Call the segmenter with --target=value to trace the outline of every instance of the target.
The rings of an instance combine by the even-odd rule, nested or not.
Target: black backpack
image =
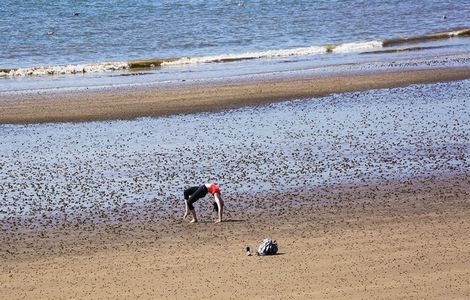
[[[257,254],[260,256],[273,255],[277,254],[278,250],[278,246],[276,241],[274,240],[268,239],[264,239],[263,241],[258,248]]]

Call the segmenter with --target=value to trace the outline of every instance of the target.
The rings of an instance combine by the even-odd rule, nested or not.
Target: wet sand
[[[470,178],[465,175],[447,178],[416,179],[399,182],[387,182],[358,185],[327,186],[307,192],[294,191],[257,197],[253,199],[230,199],[239,203],[249,202],[263,209],[246,212],[242,209],[231,210],[223,224],[212,224],[208,215],[201,218],[202,223],[192,224],[175,219],[163,221],[130,220],[113,224],[102,224],[89,231],[82,227],[36,232],[25,232],[15,240],[3,231],[1,240],[17,247],[9,253],[1,252],[0,294],[6,299],[79,299],[211,299],[261,298],[266,299],[387,299],[410,298],[443,299],[456,298],[465,299],[470,296],[470,263],[468,259],[470,251]],[[245,246],[255,248],[264,237],[276,239],[279,244],[279,255],[271,257],[245,256]],[[289,202],[289,210],[279,204]]]
[[[88,90],[48,91],[38,91],[34,93],[11,93],[3,94],[0,99],[0,123],[30,123],[130,119],[147,116],[159,116],[186,113],[217,111],[225,109],[308,97],[318,97],[333,93],[357,91],[372,89],[405,86],[412,84],[442,82],[465,79],[470,78],[470,70],[467,66],[462,68],[439,68],[435,69],[349,73],[349,74],[292,78],[285,78],[261,81],[246,79],[242,81],[229,81],[225,83],[207,84],[182,83],[177,86],[118,87]]]

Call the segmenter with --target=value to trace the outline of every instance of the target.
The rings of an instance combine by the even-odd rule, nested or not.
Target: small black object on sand
[[[248,256],[252,256],[252,255],[250,251],[250,247],[246,247],[246,255]]]

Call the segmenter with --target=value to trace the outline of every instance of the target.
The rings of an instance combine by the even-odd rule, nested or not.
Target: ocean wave
[[[299,56],[308,56],[335,53],[342,54],[353,53],[370,54],[368,53],[380,54],[428,49],[429,47],[422,46],[416,47],[394,48],[396,46],[401,46],[406,44],[423,43],[429,41],[459,37],[470,36],[470,28],[465,28],[422,35],[370,41],[361,41],[338,44],[331,44],[316,46],[272,50],[234,54],[227,54],[193,57],[167,58],[158,59],[136,60],[121,62],[108,62],[93,64],[86,64],[55,66],[42,66],[26,68],[0,69],[0,77],[42,76],[49,75],[61,75],[103,72],[121,70],[149,69],[168,66],[215,63],[223,63],[247,60],[277,58]],[[392,49],[383,49],[388,47]]]
[[[210,56],[192,57],[184,57],[170,62],[166,62],[161,65],[178,65],[191,64],[212,63],[229,62],[245,60],[268,58],[311,55],[326,53],[326,49],[321,46],[311,46],[313,47],[308,47],[288,49],[270,50],[267,51],[251,52],[236,54],[226,54]]]
[[[382,46],[380,41],[368,41],[366,42],[360,42],[348,43],[337,45],[331,45],[315,46],[273,50],[254,52],[250,52],[238,54],[228,54],[211,56],[193,57],[185,57],[171,61],[163,62],[161,66],[172,65],[199,64],[204,63],[212,63],[229,62],[247,60],[269,58],[274,58],[298,56],[306,56],[330,53],[346,53],[357,52],[375,48]]]
[[[384,47],[394,46],[406,44],[416,43],[420,43],[430,41],[440,40],[447,39],[454,37],[459,37],[470,36],[470,28],[465,28],[461,29],[457,29],[453,30],[421,35],[412,36],[406,37],[401,37],[389,39],[384,40],[382,43]]]
[[[381,41],[375,40],[377,41],[361,42],[354,42],[341,44],[335,47],[332,50],[333,53],[350,53],[363,52],[363,51],[375,49],[380,48],[383,46]]]
[[[361,52],[360,54],[380,54],[399,53],[406,52],[421,51],[426,50],[439,49],[447,47],[448,46],[419,46],[415,47],[395,48],[383,48],[379,50]]]
[[[103,62],[105,63],[89,64],[68,65],[58,66],[42,66],[26,68],[6,69],[0,69],[0,77],[10,77],[33,76],[56,75],[76,74],[87,73],[94,73],[110,71],[123,70],[129,68],[128,62]]]
[[[381,41],[372,41],[367,42],[359,42],[336,45],[327,45],[273,50],[235,54],[226,54],[209,56],[191,57],[171,58],[138,60],[133,60],[125,62],[110,62],[94,64],[64,65],[66,66],[42,66],[26,68],[6,69],[0,69],[0,77],[42,76],[49,75],[59,75],[74,74],[91,73],[111,71],[133,69],[148,69],[166,66],[213,63],[220,63],[256,59],[314,55],[330,53],[342,53],[355,52],[381,47]]]

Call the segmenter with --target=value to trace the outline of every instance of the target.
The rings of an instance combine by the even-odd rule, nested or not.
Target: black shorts
[[[206,186],[204,185],[200,185],[202,186],[197,186],[191,187],[185,190],[184,193],[184,199],[187,200],[189,210],[193,210],[194,208],[193,203],[194,203],[201,198],[205,197],[207,195],[208,191]]]

